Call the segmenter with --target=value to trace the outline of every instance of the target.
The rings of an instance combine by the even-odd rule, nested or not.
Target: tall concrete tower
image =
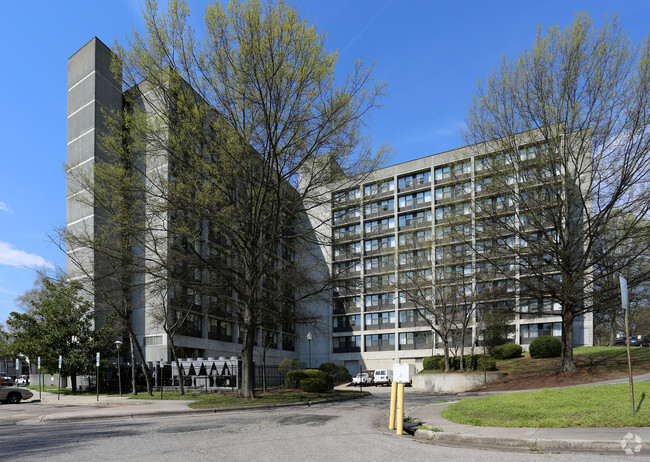
[[[100,147],[100,135],[106,128],[105,114],[109,111],[121,110],[123,102],[120,78],[115,76],[111,70],[111,62],[114,56],[111,50],[97,38],[93,38],[70,58],[68,62],[67,135],[67,214],[66,218],[67,228],[77,234],[82,232],[89,237],[95,235],[97,224],[101,221],[100,210],[95,207],[93,198],[85,184],[78,178],[91,175],[95,164],[105,158]],[[91,250],[69,243],[67,250],[67,273],[70,278],[85,281],[91,276],[98,274],[101,263]],[[91,301],[97,306],[97,301],[94,296]]]

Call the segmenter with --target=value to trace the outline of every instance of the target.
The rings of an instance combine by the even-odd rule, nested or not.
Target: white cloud
[[[0,241],[0,264],[8,265],[13,267],[32,268],[37,267],[54,268],[54,266],[43,258],[35,254],[31,254],[14,248],[11,244]]]
[[[12,211],[4,202],[0,201],[0,211],[11,212],[13,212]]]
[[[15,297],[19,296],[19,294],[9,290],[5,289],[1,287],[0,288],[0,293],[4,293]]]

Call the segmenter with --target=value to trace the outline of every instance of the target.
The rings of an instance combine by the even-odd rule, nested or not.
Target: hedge
[[[444,357],[440,355],[436,355],[434,356],[430,356],[423,359],[423,368],[426,370],[435,370],[440,369],[440,359],[443,358],[443,362],[442,363],[444,369]]]
[[[319,393],[323,393],[329,390],[327,381],[323,378],[319,377],[313,377],[311,378],[306,378],[300,381],[300,389],[306,392]]]
[[[436,355],[424,358],[423,365],[424,369],[429,370],[445,370],[444,355]],[[483,370],[483,359],[482,355],[474,355],[473,360],[471,355],[464,355],[464,370]],[[460,368],[460,356],[450,356],[449,359],[450,371],[459,370]],[[496,370],[496,359],[487,356],[486,360],[487,370]]]
[[[334,377],[328,373],[317,369],[304,369],[306,370],[292,371],[287,373],[285,377],[285,388],[292,389],[301,389],[301,382],[306,379],[311,378],[319,378],[325,381],[327,388],[326,390],[332,390],[334,386]]]
[[[562,348],[562,344],[560,340],[552,336],[542,336],[534,339],[530,344],[529,351],[532,358],[548,358],[561,356]]]
[[[352,380],[351,375],[345,366],[336,364],[331,362],[327,362],[320,365],[318,369],[328,373],[334,377],[336,381],[344,382],[348,382]]]
[[[505,360],[513,358],[521,357],[523,349],[520,345],[512,344],[505,344],[494,347],[492,351],[492,356],[496,359],[501,360]]]

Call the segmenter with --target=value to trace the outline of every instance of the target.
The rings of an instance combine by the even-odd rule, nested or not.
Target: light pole
[[[115,344],[117,351],[117,357],[118,359],[117,363],[118,377],[118,383],[119,395],[122,396],[121,381],[121,377],[120,356],[120,348],[123,342],[118,340],[113,343]]]
[[[308,344],[308,359],[309,369],[311,369],[311,344],[312,336],[311,332],[308,332],[307,336]]]

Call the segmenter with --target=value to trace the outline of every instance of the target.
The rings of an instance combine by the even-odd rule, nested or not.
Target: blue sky
[[[355,58],[376,61],[376,77],[389,83],[389,95],[369,120],[368,132],[378,144],[388,141],[396,151],[391,164],[444,151],[462,145],[460,134],[466,107],[477,82],[496,66],[503,55],[511,56],[532,45],[539,24],[544,30],[554,24],[565,26],[571,22],[576,11],[587,10],[598,25],[606,15],[616,10],[631,39],[636,41],[650,33],[650,1],[476,1],[454,2],[414,0],[330,0],[318,1],[298,0],[294,3],[304,15],[328,36],[327,48],[339,51],[339,73],[346,72]],[[41,1],[0,1],[0,55],[4,64],[1,72],[0,151],[0,324],[16,309],[14,299],[32,286],[37,266],[65,266],[65,254],[48,240],[54,228],[65,223],[65,176],[62,169],[66,156],[67,59],[95,35],[110,47],[115,39],[123,41],[133,27],[141,28],[140,0],[68,0],[63,2]],[[205,1],[189,1],[196,21],[200,21]]]

